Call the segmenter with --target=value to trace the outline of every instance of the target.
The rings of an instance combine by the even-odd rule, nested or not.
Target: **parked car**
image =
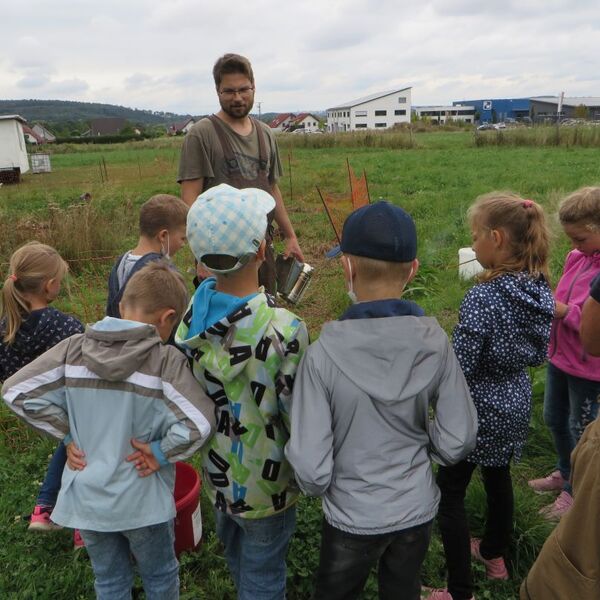
[[[477,127],[477,130],[482,131],[494,129],[494,127],[492,124],[488,123],[483,123]]]
[[[506,124],[503,122],[499,122],[501,123],[494,124],[493,127],[494,129],[499,130],[506,129]]]

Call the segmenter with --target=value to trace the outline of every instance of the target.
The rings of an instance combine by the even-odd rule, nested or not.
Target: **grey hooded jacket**
[[[475,445],[477,427],[476,412],[460,367],[446,335],[434,318],[415,316],[395,316],[380,318],[364,318],[331,322],[324,325],[320,338],[306,352],[296,377],[292,404],[290,440],[285,453],[295,470],[297,482],[306,494],[323,497],[323,509],[328,523],[342,530],[359,534],[387,533],[422,524],[435,517],[439,500],[439,491],[435,482],[430,458],[442,464],[453,464],[464,458]]]

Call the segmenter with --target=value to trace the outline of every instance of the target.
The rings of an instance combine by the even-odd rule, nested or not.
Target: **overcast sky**
[[[262,102],[262,112],[319,110],[371,93],[406,86],[413,86],[413,104],[445,104],[459,99],[556,95],[564,89],[567,96],[600,96],[600,0],[426,0],[407,2],[400,0],[254,0],[250,1],[148,0],[28,0],[22,3],[3,1],[0,20],[0,99],[40,98],[104,102],[139,108],[196,114],[210,113],[218,107],[211,72],[215,59],[225,52],[238,52],[251,58],[256,78],[256,101]]]

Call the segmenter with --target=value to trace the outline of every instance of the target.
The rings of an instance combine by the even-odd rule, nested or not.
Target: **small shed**
[[[29,164],[23,128],[27,121],[19,115],[0,115],[0,181],[8,183],[11,182],[18,182],[20,178],[20,174],[29,171]]]

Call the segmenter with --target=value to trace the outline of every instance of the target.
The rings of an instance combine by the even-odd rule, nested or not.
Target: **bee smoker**
[[[306,263],[301,263],[292,256],[285,258],[280,254],[276,260],[277,285],[278,295],[288,302],[295,305],[300,302],[310,282],[314,268]]]

